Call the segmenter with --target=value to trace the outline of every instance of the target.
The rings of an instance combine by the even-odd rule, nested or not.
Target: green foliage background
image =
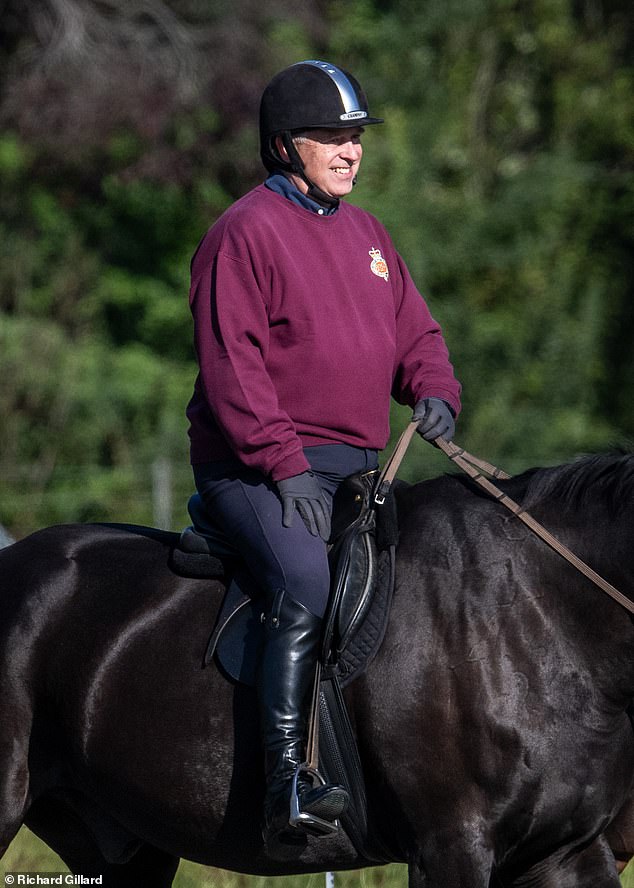
[[[354,0],[300,4],[177,0],[148,3],[142,20],[120,3],[68,2],[76,14],[74,40],[65,39],[53,5],[8,1],[2,6],[0,73],[0,520],[16,536],[52,522],[94,520],[152,521],[152,464],[167,457],[173,466],[174,528],[185,522],[185,502],[191,489],[184,412],[195,374],[187,296],[189,259],[201,235],[227,205],[263,177],[257,154],[256,117],[260,92],[274,72],[300,58],[325,57],[353,71],[364,85],[373,111],[387,122],[366,132],[363,170],[353,200],[385,221],[446,335],[465,396],[456,439],[470,450],[511,470],[570,458],[580,452],[630,443],[634,439],[632,258],[634,125],[631,12],[618,0]],[[421,442],[407,457],[404,477],[424,477],[446,469],[443,458]],[[394,432],[400,431],[409,414],[395,409]]]

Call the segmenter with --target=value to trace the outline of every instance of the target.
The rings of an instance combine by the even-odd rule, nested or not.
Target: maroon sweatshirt
[[[336,442],[380,450],[388,443],[390,395],[412,407],[422,398],[433,396],[447,401],[457,414],[460,409],[460,386],[454,376],[443,337],[383,226],[367,212],[344,202],[332,216],[319,216],[260,184],[229,208],[205,236],[192,260],[190,300],[200,372],[187,410],[193,465],[238,456],[243,463],[279,480],[309,469],[302,447]]]

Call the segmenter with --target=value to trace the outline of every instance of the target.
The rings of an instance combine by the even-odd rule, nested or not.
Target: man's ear
[[[289,156],[281,136],[275,136],[275,145],[279,155],[284,162],[290,162]]]

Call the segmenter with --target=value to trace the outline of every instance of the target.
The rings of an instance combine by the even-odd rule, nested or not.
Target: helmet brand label
[[[369,251],[369,254],[372,259],[370,269],[374,275],[382,278],[387,282],[389,278],[389,272],[387,263],[382,256],[380,249],[372,247]]]
[[[357,110],[355,111],[351,111],[340,115],[339,120],[353,120],[367,117],[367,112],[362,110]]]

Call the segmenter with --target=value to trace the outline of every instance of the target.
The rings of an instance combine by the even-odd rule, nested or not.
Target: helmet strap
[[[330,210],[339,206],[340,199],[327,194],[308,178],[305,172],[303,163],[299,154],[293,142],[291,133],[288,131],[284,131],[281,136],[283,144],[289,159],[289,165],[290,171],[301,177],[308,187],[307,196],[325,208]]]

